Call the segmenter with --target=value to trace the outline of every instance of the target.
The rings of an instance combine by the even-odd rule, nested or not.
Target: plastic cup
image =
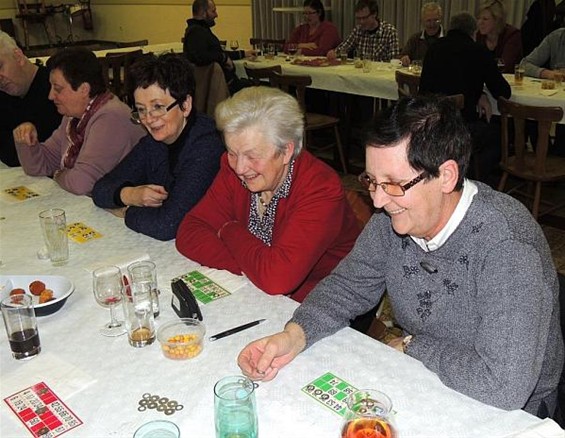
[[[253,382],[244,376],[229,376],[218,381],[214,387],[214,403],[216,438],[236,437],[258,438],[258,421],[257,417],[255,395],[254,391],[255,387]]]

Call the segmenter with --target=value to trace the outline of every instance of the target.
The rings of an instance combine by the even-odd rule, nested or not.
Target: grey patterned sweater
[[[396,318],[407,334],[414,336],[406,352],[437,374],[445,385],[485,403],[505,409],[523,409],[534,414],[544,398],[551,410],[555,405],[555,392],[563,364],[563,343],[559,321],[558,281],[548,245],[540,227],[519,202],[480,183],[476,183],[479,189],[461,223],[444,245],[434,251],[426,253],[408,236],[396,235],[386,214],[374,214],[351,252],[326,279],[320,282],[294,314],[292,320],[304,329],[308,346],[347,325],[354,316],[368,311],[377,304],[386,288],[390,297]],[[421,268],[422,261],[429,263],[428,270]]]

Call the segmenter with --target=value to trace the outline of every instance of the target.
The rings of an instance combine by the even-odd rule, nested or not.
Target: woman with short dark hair
[[[66,190],[79,195],[90,194],[95,182],[112,169],[124,158],[143,135],[144,131],[130,122],[129,108],[107,89],[103,79],[101,65],[93,52],[81,47],[70,47],[58,52],[47,61],[50,77],[51,88],[49,97],[55,104],[59,113],[64,116],[61,124],[45,142],[38,142],[37,128],[31,123],[23,123],[14,130],[14,138],[20,162],[26,174],[36,176],[50,176]]]
[[[93,201],[97,206],[108,209],[116,215],[125,219],[125,224],[133,230],[160,240],[169,240],[175,237],[178,225],[184,216],[202,197],[213,180],[219,168],[220,157],[224,150],[223,143],[212,119],[205,115],[198,114],[193,106],[195,82],[191,65],[184,56],[169,53],[160,56],[146,55],[132,66],[130,71],[135,107],[132,118],[143,125],[150,135],[143,138],[119,165],[96,184],[93,191]]]

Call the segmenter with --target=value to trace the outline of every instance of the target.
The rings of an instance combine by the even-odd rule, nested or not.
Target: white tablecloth
[[[223,376],[240,373],[235,358],[243,346],[250,341],[281,329],[298,303],[286,298],[269,296],[238,276],[235,282],[245,284],[229,296],[201,306],[208,335],[260,318],[268,318],[266,323],[216,342],[206,342],[203,353],[191,361],[171,361],[162,355],[157,343],[142,349],[130,347],[125,337],[108,338],[98,334],[98,328],[109,320],[109,311],[96,304],[92,293],[90,267],[99,262],[132,259],[146,253],[157,263],[162,313],[156,324],[176,316],[170,306],[170,279],[199,266],[176,253],[173,242],[160,242],[126,229],[121,220],[94,206],[88,197],[79,197],[63,191],[51,179],[26,177],[19,168],[0,170],[0,190],[23,185],[43,195],[20,203],[0,200],[1,274],[64,275],[74,282],[76,289],[60,312],[38,319],[42,350],[39,356],[29,361],[12,360],[4,329],[0,334],[0,399],[44,380],[84,423],[64,437],[131,437],[138,426],[152,419],[165,419],[177,423],[184,437],[214,438],[213,413],[213,384]],[[477,402],[446,387],[419,362],[351,329],[347,328],[315,345],[284,369],[274,381],[260,384],[257,393],[260,436],[264,438],[314,437],[325,438],[338,437],[342,418],[301,393],[301,388],[328,370],[359,388],[377,388],[388,394],[393,401],[400,437],[470,437],[545,436],[564,437],[564,432],[551,421],[544,422],[522,411],[506,412]],[[37,259],[36,254],[42,243],[37,215],[43,208],[64,207],[68,222],[82,221],[104,236],[85,244],[70,243],[70,262],[65,267],[53,268],[48,261]],[[185,408],[171,416],[152,410],[138,412],[138,403],[144,392],[179,401]],[[31,436],[4,402],[0,401],[0,436],[4,438]]]

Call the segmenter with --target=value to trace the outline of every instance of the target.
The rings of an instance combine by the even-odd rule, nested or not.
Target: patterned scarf
[[[74,167],[75,163],[84,141],[84,136],[87,124],[93,115],[106,103],[113,98],[113,94],[108,91],[95,97],[90,101],[80,119],[76,118],[71,118],[66,127],[66,132],[69,145],[61,161],[61,167],[70,169]]]

